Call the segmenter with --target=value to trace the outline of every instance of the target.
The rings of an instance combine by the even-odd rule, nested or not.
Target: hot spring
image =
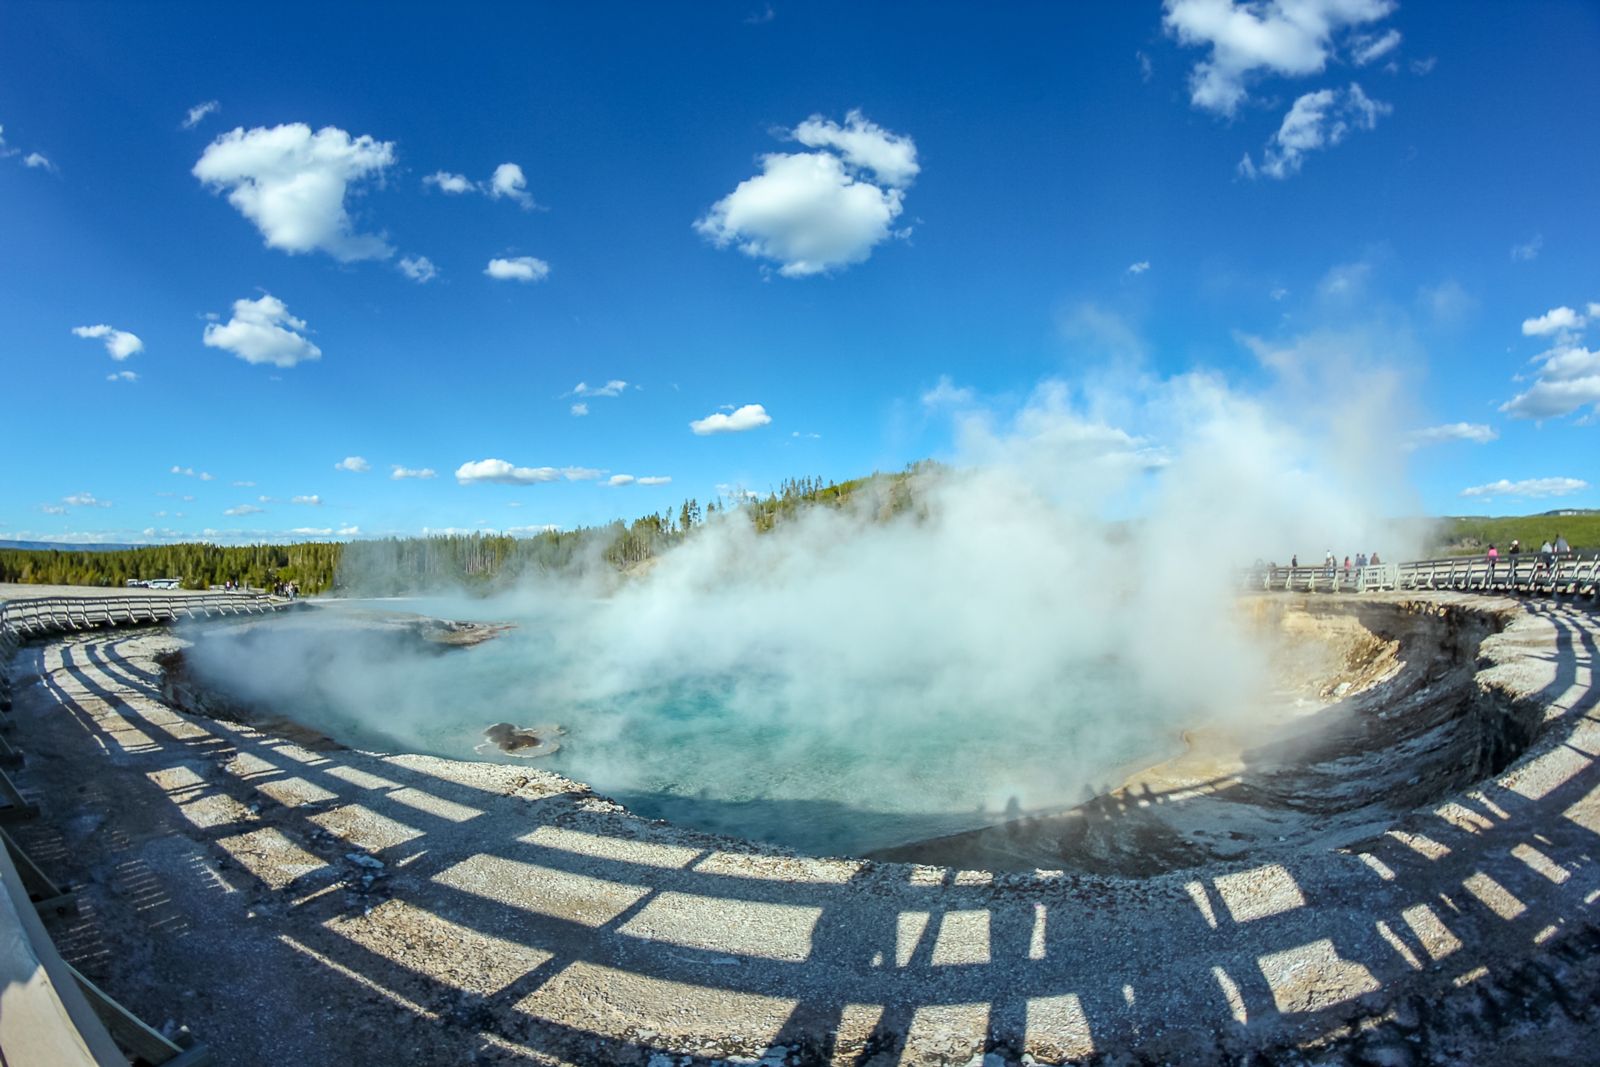
[[[574,677],[557,635],[575,625],[574,612],[557,604],[507,615],[502,606],[445,598],[333,605],[295,619],[198,630],[187,661],[205,686],[293,719],[353,748],[527,763],[583,782],[644,816],[820,855],[855,855],[1073,805],[1116,784],[1125,772],[1175,753],[1183,744],[1171,725],[1183,712],[1143,686],[1130,666],[1111,654],[1084,658],[1062,648],[1055,671],[1027,699],[996,685],[986,700],[982,683],[947,691],[909,669],[873,675],[846,705],[797,692],[786,672],[772,665],[686,671],[653,683],[619,686],[597,677]],[[362,625],[378,607],[444,619],[513,622],[515,627],[480,645],[438,653],[397,642],[392,631]],[[495,722],[522,727],[557,726],[562,732],[555,752],[529,757],[502,754],[483,734]],[[839,667],[817,662],[819,674]]]

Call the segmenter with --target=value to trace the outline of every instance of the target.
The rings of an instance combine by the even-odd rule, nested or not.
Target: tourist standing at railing
[[[1494,544],[1490,544],[1487,551],[1488,569],[1488,582],[1494,582],[1497,563],[1499,556],[1496,546]]]
[[[1329,579],[1333,578],[1337,565],[1337,561],[1335,556],[1331,549],[1326,552],[1324,564],[1326,575]]]
[[[1563,555],[1571,552],[1571,547],[1567,540],[1561,534],[1557,533],[1554,545],[1554,553],[1558,555]]]
[[[1368,565],[1368,558],[1366,554],[1358,552],[1356,559],[1356,566],[1358,573],[1364,571]]]

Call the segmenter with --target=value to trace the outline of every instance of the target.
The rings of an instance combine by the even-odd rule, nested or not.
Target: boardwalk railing
[[[1450,558],[1370,565],[1364,568],[1323,565],[1290,567],[1259,566],[1244,572],[1245,588],[1301,592],[1362,592],[1372,590],[1438,590],[1535,595],[1557,595],[1594,598],[1600,594],[1600,556],[1569,553],[1546,560],[1536,553],[1502,557],[1492,562],[1483,556]]]
[[[298,602],[262,594],[242,593],[197,593],[160,596],[50,597],[14,600],[0,603],[0,631],[8,630],[19,639],[108,626],[156,624],[186,618],[204,618],[227,615],[262,614],[280,610]]]

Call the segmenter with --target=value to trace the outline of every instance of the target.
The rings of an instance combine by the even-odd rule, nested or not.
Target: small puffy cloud
[[[412,280],[420,284],[424,284],[437,276],[438,272],[436,267],[427,256],[403,256],[398,262],[398,266],[402,273]]]
[[[583,481],[595,480],[603,476],[606,472],[599,469],[580,467],[567,467],[561,469],[562,476],[568,480]]]
[[[550,274],[549,263],[530,256],[511,258],[492,258],[483,273],[498,280],[512,280],[527,283],[541,281]]]
[[[66,506],[46,504],[39,506],[39,510],[46,514],[55,515],[64,515],[68,512]]]
[[[892,225],[903,211],[904,189],[920,171],[912,138],[886,131],[853,110],[842,126],[814,115],[791,132],[794,139],[818,151],[763,155],[761,173],[742,182],[694,224],[696,230],[720,249],[733,245],[748,256],[779,262],[779,273],[790,278],[814,275],[866,260],[874,247],[893,234]]]
[[[93,494],[84,492],[71,495],[63,498],[62,503],[69,507],[95,507],[108,508],[113,506],[111,502],[97,499]]]
[[[1319,296],[1327,300],[1343,300],[1353,298],[1360,295],[1365,291],[1372,274],[1372,265],[1364,260],[1355,262],[1335,265],[1318,281],[1317,292]]]
[[[589,415],[589,408],[587,403],[583,402],[577,402],[570,405],[570,413],[576,417],[583,417]]]
[[[497,166],[488,183],[488,195],[495,199],[511,199],[527,210],[535,206],[533,198],[526,190],[526,178],[520,166],[514,163],[507,162]]]
[[[391,480],[405,480],[410,479],[423,480],[435,478],[437,473],[431,468],[409,468],[399,465],[392,466]]]
[[[364,458],[360,456],[348,456],[334,465],[334,469],[354,473],[363,473],[370,470],[370,463]]]
[[[323,502],[320,495],[313,494],[309,495],[299,495],[292,498],[291,502],[296,505],[321,506]]]
[[[220,103],[216,100],[210,100],[194,106],[188,109],[185,119],[181,122],[181,127],[186,130],[194,128],[209,115],[220,112]]]
[[[264,509],[251,504],[242,504],[225,510],[223,514],[227,516],[234,517],[245,516],[253,514],[263,513]]]
[[[473,191],[475,187],[471,181],[464,175],[442,171],[423,177],[423,184],[436,186],[441,192],[454,195],[458,195]]]
[[[626,389],[628,382],[614,379],[607,381],[603,386],[591,386],[584,382],[580,382],[575,386],[570,395],[586,397],[617,397]]]
[[[852,109],[847,115],[843,126],[815,114],[795,128],[792,135],[796,141],[809,147],[833,149],[854,169],[871,171],[877,180],[892,187],[903,188],[910,185],[920,171],[915,144],[910,137],[893,133],[867,119],[859,109]]]
[[[41,169],[54,173],[57,169],[53,163],[41,153],[35,151],[29,153],[23,160],[25,166],[31,169]]]
[[[1231,117],[1248,97],[1248,86],[1264,73],[1296,78],[1322,72],[1335,48],[1335,36],[1385,17],[1395,9],[1393,0],[1166,0],[1163,25],[1183,45],[1211,48],[1208,58],[1197,63],[1190,76],[1191,103],[1196,107]]]
[[[1525,262],[1535,260],[1542,248],[1543,241],[1542,234],[1536,234],[1527,241],[1511,246],[1510,257],[1513,262]]]
[[[80,326],[72,328],[72,333],[81,338],[102,340],[108,353],[114,360],[121,361],[144,350],[144,345],[141,339],[133,333],[117,329],[105,324],[98,324],[91,326]]]
[[[607,486],[616,487],[630,485],[636,481],[635,476],[626,474],[614,474],[606,482]]]
[[[1515,481],[1503,479],[1492,483],[1466,488],[1460,492],[1462,497],[1485,497],[1508,496],[1537,498],[1566,495],[1588,488],[1588,483],[1584,480],[1566,477],[1550,477]]]
[[[1411,432],[1407,438],[1408,446],[1413,449],[1451,441],[1464,441],[1481,444],[1488,443],[1498,439],[1499,435],[1490,425],[1459,422],[1420,429]]]
[[[465,485],[487,483],[510,484],[536,484],[561,480],[561,471],[552,467],[529,468],[516,466],[506,461],[492,458],[464,463],[454,472],[458,483]]]
[[[1139,261],[1129,265],[1126,272],[1136,275],[1146,272],[1150,267],[1149,261]]]
[[[138,376],[135,372],[129,371],[119,371],[107,375],[107,381],[116,382],[120,381],[127,382],[134,382],[138,380]]]
[[[1584,327],[1586,319],[1570,307],[1560,306],[1549,310],[1544,315],[1524,320],[1521,328],[1524,336],[1547,336],[1558,333],[1571,331]]]
[[[1351,47],[1351,60],[1357,66],[1365,66],[1387,55],[1400,45],[1402,36],[1399,30],[1391,29],[1380,35],[1359,35],[1352,38]]]
[[[1301,169],[1306,153],[1340,144],[1351,130],[1375,128],[1378,118],[1392,111],[1391,105],[1370,99],[1358,84],[1352,82],[1346,90],[1327,89],[1305,94],[1297,99],[1264,150],[1258,167],[1247,153],[1239,164],[1239,173],[1252,179],[1262,175],[1281,180],[1291,176]]]
[[[192,477],[197,478],[202,481],[210,481],[215,478],[211,473],[204,471],[198,471],[192,467],[185,467],[174,465],[170,468],[169,473],[175,474],[187,477]]]
[[[356,233],[344,202],[348,188],[378,176],[395,161],[394,145],[365,135],[356,138],[332,125],[314,133],[304,122],[270,128],[236,129],[217,138],[205,151],[191,172],[214,190],[227,190],[229,203],[257,226],[269,246],[293,254],[321,250],[344,262],[388,258],[394,251],[381,236]]]
[[[305,337],[307,323],[291,315],[283,302],[268,293],[256,300],[242,299],[234,301],[232,317],[226,324],[215,322],[206,325],[203,336],[203,345],[227,351],[252,364],[267,364],[287,368],[303,362],[321,359],[321,349]]]
[[[718,412],[701,419],[691,421],[690,426],[693,433],[702,436],[720,433],[743,432],[769,424],[772,420],[761,404],[748,404],[729,412]]]

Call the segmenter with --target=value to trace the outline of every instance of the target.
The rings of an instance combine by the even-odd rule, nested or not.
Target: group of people
[[[1547,539],[1542,543],[1538,552],[1538,566],[1548,569],[1556,556],[1571,553],[1570,543],[1558,532],[1553,540]],[[1491,575],[1500,557],[1496,545],[1491,543],[1488,547],[1486,555],[1490,565]],[[1513,539],[1510,544],[1506,553],[1507,557],[1516,557],[1524,554],[1519,539]]]
[[[1347,555],[1343,558],[1342,567],[1346,578],[1370,566],[1380,565],[1382,561],[1378,553],[1374,551],[1370,555],[1358,552],[1354,559]],[[1323,565],[1324,572],[1331,578],[1339,568],[1339,561],[1331,549],[1326,553]],[[1298,553],[1291,555],[1290,568],[1299,568]],[[1277,564],[1273,564],[1274,570]]]

